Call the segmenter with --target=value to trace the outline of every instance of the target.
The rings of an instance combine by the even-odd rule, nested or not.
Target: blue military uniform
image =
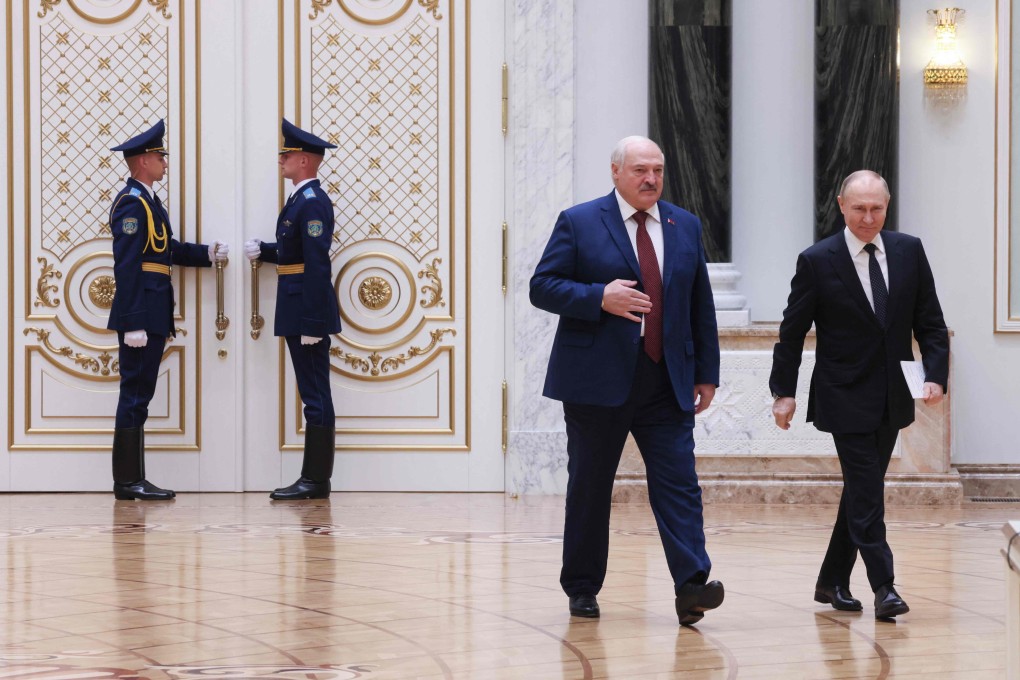
[[[110,214],[110,226],[113,238],[114,268],[116,291],[109,318],[107,328],[118,332],[120,388],[115,424],[113,455],[114,490],[118,499],[136,498],[146,500],[173,497],[173,492],[161,490],[145,481],[144,464],[144,426],[148,413],[148,405],[154,394],[166,338],[175,335],[173,318],[174,296],[171,275],[173,265],[210,267],[208,247],[200,244],[182,243],[174,239],[168,214],[159,198],[140,181],[130,177],[114,199]],[[163,143],[165,123],[161,120],[150,129],[111,150],[123,152],[126,159],[141,154],[154,152],[167,155]],[[124,333],[144,330],[149,337],[144,347],[131,347],[125,343]]]
[[[334,225],[333,203],[316,178],[300,185],[289,198],[277,219],[275,243],[260,243],[258,259],[277,264],[278,282],[274,334],[285,338],[293,364],[306,422],[305,450],[301,478],[293,486],[275,490],[273,499],[302,499],[328,496],[335,449],[335,414],[330,386],[329,335],[341,332],[338,302],[333,284],[330,255]],[[322,155],[335,146],[283,120],[282,127],[284,142],[280,153],[301,152]],[[302,344],[301,335],[323,339],[313,344]]]

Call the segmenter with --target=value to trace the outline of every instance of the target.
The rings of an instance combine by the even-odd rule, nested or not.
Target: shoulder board
[[[315,198],[315,193],[313,188],[309,187],[304,190],[303,194],[305,198],[311,199]]]
[[[132,196],[137,197],[141,196],[141,192],[138,188],[132,187],[128,193]]]

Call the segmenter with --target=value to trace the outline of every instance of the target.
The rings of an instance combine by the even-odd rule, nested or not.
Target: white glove
[[[259,258],[261,253],[260,247],[262,243],[260,239],[255,238],[249,240],[244,243],[244,252],[249,260],[255,260]]]
[[[211,262],[224,261],[228,260],[229,250],[229,245],[222,241],[217,240],[208,246],[209,258]]]
[[[139,330],[135,331],[124,332],[124,343],[130,347],[137,348],[141,348],[147,346],[147,334],[145,330]]]
[[[322,337],[316,337],[301,335],[301,345],[312,345],[316,344],[322,340]]]

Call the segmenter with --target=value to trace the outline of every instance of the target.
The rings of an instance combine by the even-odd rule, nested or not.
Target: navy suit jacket
[[[334,208],[329,196],[321,187],[318,179],[312,179],[289,198],[278,218],[275,243],[261,243],[260,259],[282,265],[304,264],[304,273],[279,275],[274,330],[275,336],[300,336],[321,337],[340,332],[341,328],[337,298],[333,285],[330,254],[334,225]]]
[[[800,253],[774,355],[769,387],[779,396],[794,396],[805,336],[813,322],[816,328],[816,363],[810,384],[807,417],[821,431],[836,433],[863,433],[876,431],[885,416],[887,424],[900,429],[914,421],[914,403],[898,362],[913,360],[912,336],[918,340],[927,381],[937,383],[947,390],[949,354],[948,332],[936,292],[933,275],[920,240],[907,234],[881,231],[887,259],[889,295],[885,328],[879,322],[867,298],[845,241],[842,230]]]
[[[116,290],[107,325],[108,329],[123,332],[143,330],[150,334],[162,336],[174,336],[174,296],[171,277],[161,273],[141,270],[143,262],[167,266],[175,265],[209,267],[208,247],[204,244],[182,243],[174,239],[169,217],[162,205],[150,197],[144,185],[130,177],[125,186],[114,199],[110,215],[110,226],[113,237],[114,269]],[[149,214],[151,214],[156,236],[150,240],[148,229]]]
[[[638,358],[641,324],[601,310],[604,287],[615,279],[642,281],[638,261],[624,223],[614,191],[607,196],[566,209],[560,214],[530,284],[530,299],[535,306],[560,316],[551,354],[543,393],[546,397],[570,403],[609,406],[622,405],[630,393]],[[715,310],[701,238],[702,230],[699,218],[676,206],[660,200],[658,205],[663,231],[663,344],[664,358],[677,401],[684,411],[694,410],[694,384],[719,384],[720,357]]]

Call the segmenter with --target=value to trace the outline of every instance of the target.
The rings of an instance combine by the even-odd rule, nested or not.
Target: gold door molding
[[[108,450],[118,393],[117,338],[105,328],[115,288],[108,210],[128,173],[121,154],[107,150],[162,118],[167,122],[166,146],[171,150],[168,178],[154,188],[165,199],[178,240],[198,240],[198,150],[197,139],[199,29],[198,2],[155,0],[23,0],[7,3],[7,168],[9,289],[8,445],[11,450]],[[194,450],[200,449],[199,280],[192,269],[174,272],[178,336],[168,344],[151,414],[147,449]]]
[[[319,170],[323,185],[335,202],[336,226],[331,254],[344,331],[330,340],[339,450],[470,451],[470,380],[469,293],[458,285],[470,276],[469,181],[469,3],[465,0],[279,0],[280,115],[338,145]],[[280,359],[280,445],[283,450],[301,448],[301,406],[281,342]]]

